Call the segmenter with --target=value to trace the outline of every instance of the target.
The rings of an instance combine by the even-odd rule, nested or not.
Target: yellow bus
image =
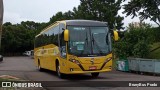
[[[62,78],[67,74],[76,74],[91,73],[92,77],[96,77],[98,76],[100,72],[104,72],[111,71],[112,67],[112,58],[111,35],[107,23],[98,21],[88,20],[64,20],[62,21],[58,21],[49,26],[40,32],[35,38],[34,59],[36,65],[40,71],[44,69],[48,69],[51,70],[56,71],[58,76]],[[118,38],[118,34],[115,30],[114,33],[114,39],[117,40]]]

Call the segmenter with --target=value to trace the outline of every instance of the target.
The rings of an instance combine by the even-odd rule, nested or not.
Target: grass
[[[4,88],[0,87],[0,90],[18,90],[16,88],[12,87]],[[12,81],[10,79],[2,78],[0,78],[0,82]]]
[[[1,75],[0,78],[0,82],[5,82],[18,81],[23,81],[18,78],[12,76],[6,75]],[[0,87],[0,90],[26,90],[22,88],[12,87]],[[31,89],[26,89],[29,90]]]
[[[151,48],[151,52],[155,50],[156,48],[160,47],[160,42],[156,42],[158,43],[154,43],[152,44],[150,50]]]
[[[156,43],[154,43],[151,47],[151,51],[148,56],[148,58],[155,59],[160,59],[160,47],[159,49],[160,45],[160,42]]]
[[[155,59],[160,59],[160,48],[152,52],[148,55],[148,58]]]
[[[0,87],[0,90],[46,90],[44,88],[40,88],[28,87],[22,88],[24,87]],[[0,82],[4,82],[3,81],[7,82],[8,80],[8,82],[17,81],[29,81],[27,80],[22,80],[15,77],[4,75],[2,76],[0,76]],[[0,84],[0,86],[1,86],[1,85]]]

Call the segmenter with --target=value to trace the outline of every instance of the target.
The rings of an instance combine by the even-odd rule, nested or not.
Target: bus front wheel
[[[56,65],[56,71],[59,78],[64,78],[64,74],[60,72],[60,66],[58,62]]]
[[[91,73],[92,77],[98,77],[99,75],[99,73]]]

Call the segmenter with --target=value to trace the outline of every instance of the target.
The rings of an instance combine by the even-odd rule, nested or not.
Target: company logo
[[[2,82],[2,87],[11,87],[11,82]]]
[[[91,58],[91,61],[90,61],[93,66],[94,63],[94,58]]]
[[[42,87],[41,83],[31,82],[2,82],[1,86],[3,87],[1,88],[5,87],[3,88],[14,87]]]

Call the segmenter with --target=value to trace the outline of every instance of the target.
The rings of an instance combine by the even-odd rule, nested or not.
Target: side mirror
[[[64,41],[69,41],[69,30],[65,29],[67,30],[64,30]]]
[[[114,36],[114,40],[117,41],[118,41],[119,37],[118,32],[117,31],[113,31]]]

